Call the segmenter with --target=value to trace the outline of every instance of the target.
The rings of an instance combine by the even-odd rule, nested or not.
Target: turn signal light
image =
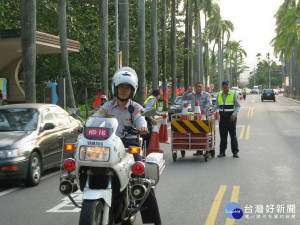
[[[18,165],[14,165],[10,166],[7,166],[1,167],[1,170],[4,171],[9,171],[18,169]]]
[[[140,154],[140,152],[141,148],[139,147],[129,147],[128,150],[129,153],[132,154]]]
[[[132,166],[131,168],[133,173],[136,175],[139,175],[143,173],[145,168],[144,164],[141,162],[135,162]]]
[[[75,150],[75,144],[64,144],[64,150],[68,151],[72,151]]]
[[[69,172],[70,172],[74,171],[76,167],[75,160],[73,158],[69,158],[65,160],[64,163],[64,169],[68,171]]]

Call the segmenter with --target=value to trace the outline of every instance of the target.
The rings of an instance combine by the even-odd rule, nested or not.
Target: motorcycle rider
[[[246,90],[244,88],[242,94],[243,92],[243,97],[245,101],[246,99]]]
[[[102,117],[113,117],[117,119],[119,124],[116,133],[122,140],[125,147],[132,145],[138,146],[139,145],[136,141],[136,137],[131,136],[131,138],[124,138],[121,133],[125,126],[134,126],[133,121],[135,121],[135,126],[142,136],[148,133],[147,123],[144,117],[140,117],[142,106],[135,102],[131,100],[137,92],[138,84],[138,78],[136,72],[132,68],[128,67],[123,67],[116,71],[113,77],[112,82],[112,92],[114,97],[116,98],[105,103],[93,116]],[[141,214],[142,220],[144,224],[149,223],[153,223],[156,225],[161,225],[161,220],[157,202],[153,187],[143,205],[146,209],[140,210]],[[134,155],[135,161],[142,161],[142,157],[139,155]],[[82,126],[74,129],[75,133],[81,130]],[[128,112],[133,108],[134,108],[133,112]]]

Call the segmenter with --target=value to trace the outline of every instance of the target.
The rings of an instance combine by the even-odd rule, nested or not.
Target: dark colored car
[[[68,115],[68,113],[57,105],[47,104],[16,104],[10,105],[0,106],[0,180],[13,179],[18,179],[25,180],[25,184],[29,186],[34,186],[40,183],[41,176],[43,171],[50,168],[59,167],[61,162],[63,141],[66,143],[74,143],[78,135],[73,133],[74,128],[81,124],[79,121]],[[64,158],[70,157],[74,154],[69,151],[64,151]]]
[[[168,109],[168,113],[169,121],[171,121],[171,117],[174,113],[175,114],[181,113],[185,102],[189,103],[188,104],[188,112],[192,112],[191,101],[192,100],[184,100],[183,101],[182,96],[178,96],[174,101],[171,106],[169,110]]]
[[[264,89],[261,96],[261,101],[268,100],[273,100],[274,102],[276,101],[275,96],[274,90],[272,89]]]

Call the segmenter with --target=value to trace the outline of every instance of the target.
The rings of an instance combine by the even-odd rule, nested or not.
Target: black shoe
[[[226,154],[225,153],[221,153],[216,157],[226,157]]]
[[[192,155],[195,155],[193,156],[203,155],[203,151],[198,151]]]
[[[234,159],[235,158],[239,158],[239,157],[238,153],[234,153],[236,154],[233,154]]]

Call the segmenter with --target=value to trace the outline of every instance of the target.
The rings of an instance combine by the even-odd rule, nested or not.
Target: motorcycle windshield
[[[118,124],[117,120],[114,118],[105,118],[93,117],[89,117],[86,122],[86,124],[84,134],[87,139],[94,140],[104,140],[108,139],[117,128]]]

